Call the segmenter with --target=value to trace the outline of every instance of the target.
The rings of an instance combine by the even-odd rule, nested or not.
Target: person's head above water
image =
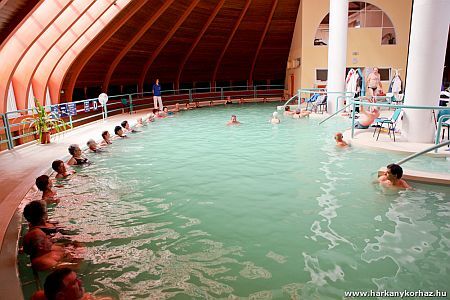
[[[163,110],[166,114],[168,112],[168,108],[167,107],[163,107]]]
[[[335,139],[337,142],[341,142],[343,139],[343,134],[339,132],[335,134]]]
[[[66,168],[64,162],[61,160],[54,160],[52,164],[52,169],[58,173],[62,174],[66,173]]]
[[[40,191],[45,191],[52,187],[51,186],[52,184],[50,179],[49,176],[45,175],[40,175],[42,176],[37,177],[35,181],[35,183],[37,187]]]
[[[389,180],[393,180],[391,179],[397,180],[402,178],[403,174],[403,170],[401,166],[396,164],[389,164],[387,167],[386,175]]]
[[[159,110],[155,108],[152,110],[153,114],[157,114],[159,111]]]
[[[121,126],[126,129],[129,129],[129,126],[128,121],[124,120],[126,121],[123,121],[121,122]]]
[[[121,126],[116,126],[114,130],[115,134],[119,136],[122,136],[123,134],[123,130]]]
[[[278,112],[274,111],[276,112],[273,112],[272,117],[277,119],[278,117]]]
[[[91,139],[89,139],[87,143],[87,147],[88,146],[90,150],[96,150],[97,148],[97,142],[96,144],[95,140]]]
[[[81,155],[81,150],[78,144],[71,144],[68,149],[69,153],[73,156],[74,156],[78,157],[77,156]]]
[[[68,268],[62,268],[54,271],[54,272],[47,276],[44,286],[44,290],[45,296],[48,300],[76,300],[81,299],[85,296],[83,287],[82,283],[75,272]]]
[[[110,135],[108,131],[103,131],[102,134],[102,138],[105,139],[105,140],[110,138]]]
[[[290,107],[288,106],[289,105],[285,106],[284,110],[286,111],[290,111]]]
[[[237,118],[236,115],[232,115],[231,117],[231,121],[233,122],[237,122]]]
[[[42,202],[40,201],[35,200],[27,204],[24,209],[23,214],[25,218],[30,224],[34,226],[42,224],[42,222],[45,222],[46,212],[46,210]]]

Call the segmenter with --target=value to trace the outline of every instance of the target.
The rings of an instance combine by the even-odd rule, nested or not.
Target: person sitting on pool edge
[[[111,137],[109,131],[106,130],[102,132],[102,139],[103,139],[100,144],[100,146],[106,146],[112,144]]]
[[[67,164],[70,166],[75,165],[79,165],[90,164],[89,160],[86,158],[82,156],[82,152],[78,144],[73,144],[69,146],[68,150],[71,155],[72,155],[71,159],[69,160]]]
[[[271,121],[270,119],[271,124],[279,124],[281,122],[279,118],[278,117],[278,112],[273,112],[272,117]]]
[[[32,266],[38,271],[48,270],[57,266],[62,260],[64,258],[65,252],[63,247],[55,245],[41,228],[46,225],[46,210],[42,202],[38,201],[33,201],[25,206],[23,213],[24,217],[29,223],[29,229],[23,239],[23,246],[24,252],[30,255]]]
[[[54,160],[52,164],[52,169],[57,173],[55,177],[57,179],[64,179],[70,176],[75,173],[77,173],[73,170],[69,171],[68,172],[65,164],[62,160]]]
[[[231,120],[227,122],[227,125],[237,125],[241,124],[238,120],[237,122],[237,118],[236,115],[232,115],[231,118]]]
[[[366,110],[361,110],[361,114],[362,114],[358,121],[356,121],[355,126],[356,129],[368,129],[373,122],[380,116],[380,112],[377,108],[373,108],[371,112],[367,112]]]
[[[396,164],[391,164],[387,166],[387,170],[386,171],[383,175],[378,178],[378,181],[382,186],[387,187],[394,187],[398,188],[411,189],[411,187],[405,180],[401,179],[403,175],[403,171],[402,167]]]
[[[42,175],[38,177],[37,177],[35,181],[35,183],[38,189],[39,190],[43,192],[42,199],[44,201],[48,204],[53,203],[59,203],[60,199],[58,198],[57,197],[57,192],[52,189],[53,185],[52,180],[46,175]]]
[[[127,136],[127,135],[123,133],[123,130],[121,126],[116,126],[114,130],[115,133],[115,137],[116,139],[121,138],[126,138]]]
[[[350,146],[348,144],[348,143],[343,140],[343,134],[339,132],[335,134],[336,145],[337,147],[341,147],[342,148]]]

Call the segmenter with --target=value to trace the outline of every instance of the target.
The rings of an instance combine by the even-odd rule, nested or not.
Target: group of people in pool
[[[36,271],[47,271],[56,270],[47,277],[44,290],[36,293],[33,299],[95,299],[90,295],[84,293],[81,283],[72,269],[76,269],[83,256],[83,248],[81,244],[74,241],[54,241],[54,234],[65,231],[57,221],[49,220],[47,206],[60,203],[60,199],[57,194],[53,181],[48,175],[40,175],[35,182],[38,190],[42,192],[42,199],[32,201],[25,206],[23,214],[28,223],[28,230],[23,239],[23,251],[30,256],[32,268]],[[141,118],[137,119],[136,123],[132,128],[127,120],[114,128],[113,138],[108,131],[102,131],[102,141],[98,144],[93,138],[87,141],[87,152],[96,153],[103,152],[107,146],[112,144],[114,140],[126,138],[127,134],[138,132],[138,128],[159,118],[165,118],[175,113],[164,108],[161,112],[156,109],[146,115],[145,120]],[[52,168],[56,173],[55,178],[60,185],[62,180],[69,180],[76,172],[71,166],[85,166],[91,163],[85,155],[78,144],[73,144],[68,147],[68,151],[71,156],[67,163],[62,160],[56,160],[52,162]]]

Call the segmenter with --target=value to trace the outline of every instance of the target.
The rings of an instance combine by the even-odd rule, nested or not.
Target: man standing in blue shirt
[[[161,95],[161,87],[159,83],[159,79],[156,79],[156,83],[153,86],[153,92],[154,96],[153,97],[154,103],[154,107],[155,109],[159,109],[161,112],[163,109],[163,107]],[[158,108],[158,104],[159,102],[159,106]]]

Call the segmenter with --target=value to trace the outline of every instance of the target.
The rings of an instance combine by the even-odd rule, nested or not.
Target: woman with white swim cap
[[[279,118],[278,117],[278,112],[274,111],[276,112],[273,112],[272,117],[273,118],[269,121],[273,124],[279,124],[281,122]]]

